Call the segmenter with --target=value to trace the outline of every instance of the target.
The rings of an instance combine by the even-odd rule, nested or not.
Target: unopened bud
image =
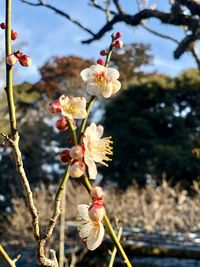
[[[101,50],[100,53],[101,56],[106,56],[108,52],[105,50]]]
[[[84,174],[85,170],[85,164],[83,162],[79,161],[74,161],[70,164],[69,169],[69,175],[74,178],[78,178],[80,177]]]
[[[31,64],[31,58],[30,57],[26,55],[22,55],[19,59],[19,63],[24,67],[29,67]]]
[[[60,113],[61,111],[61,106],[60,101],[61,100],[57,99],[55,100],[49,104],[49,111],[52,113]]]
[[[117,32],[114,37],[115,40],[121,38],[122,37],[122,33],[121,32]]]
[[[69,154],[70,149],[67,148],[67,149],[62,150],[60,153],[60,161],[63,163],[69,163],[71,159],[71,158]]]
[[[71,158],[75,159],[76,160],[83,158],[83,151],[84,153],[82,146],[78,145],[74,146],[70,149],[70,154]]]
[[[4,22],[3,21],[0,25],[1,30],[2,29],[5,29],[6,27],[6,23]]]
[[[94,203],[89,207],[88,212],[88,214],[91,220],[94,221],[102,221],[103,218],[105,214],[105,209],[103,205],[98,203]]]
[[[103,200],[104,194],[102,187],[96,186],[92,188],[90,192],[90,196],[95,200],[99,200],[97,199],[102,200]]]
[[[97,60],[97,64],[104,66],[105,66],[105,62],[104,59],[100,58]]]
[[[23,55],[24,54],[20,51],[18,51],[14,52],[15,55],[18,59],[22,57]]]
[[[68,127],[67,122],[65,117],[61,117],[63,118],[58,119],[56,123],[56,128],[60,131],[64,131],[68,129]]]
[[[114,41],[112,45],[114,45],[112,46],[118,48],[116,49],[121,49],[123,46],[123,42],[121,40],[117,40],[115,41]]]
[[[16,64],[18,59],[17,58],[14,53],[11,54],[6,57],[6,63],[11,66],[15,65]]]
[[[12,40],[16,40],[18,37],[18,33],[13,30],[11,30],[11,38]]]

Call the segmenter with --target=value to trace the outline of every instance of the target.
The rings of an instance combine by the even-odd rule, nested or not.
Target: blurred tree
[[[90,66],[93,62],[90,60],[86,60],[76,56],[69,56],[67,57],[55,57],[42,66],[40,70],[41,78],[39,82],[33,87],[40,92],[44,92],[47,96],[51,98],[60,96],[61,94],[79,96],[85,96],[85,90],[83,90],[85,86],[84,82],[80,78],[80,74],[81,70]]]
[[[133,180],[137,180],[141,185],[146,183],[147,178],[152,178],[158,181],[164,177],[175,182],[181,181],[183,185],[188,186],[192,180],[198,178],[200,171],[200,165],[199,160],[192,155],[193,141],[200,131],[200,108],[199,78],[197,70],[190,70],[173,79],[162,75],[154,75],[148,78],[140,84],[131,86],[116,97],[106,108],[104,119],[103,123],[108,134],[113,136],[114,144],[114,154],[113,161],[109,167],[104,170],[105,180],[110,179],[115,182],[120,186],[124,187],[132,183]],[[189,74],[193,77],[191,81]]]
[[[132,82],[140,81],[142,77],[146,76],[148,75],[143,73],[145,72],[141,70],[141,67],[151,64],[153,58],[150,54],[150,46],[138,43],[134,43],[132,44],[124,45],[122,49],[116,49],[112,55],[111,60],[111,66],[113,66],[119,70],[120,74],[120,80],[122,83],[124,88],[125,88]]]

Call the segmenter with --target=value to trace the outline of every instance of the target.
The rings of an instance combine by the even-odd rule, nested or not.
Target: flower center
[[[95,81],[95,83],[99,86],[101,86],[108,82],[109,82],[109,80],[106,76],[104,71],[103,71],[99,73],[95,73],[94,77]]]
[[[75,103],[69,103],[71,104],[62,107],[63,111],[72,115],[76,114],[78,110],[77,104]]]

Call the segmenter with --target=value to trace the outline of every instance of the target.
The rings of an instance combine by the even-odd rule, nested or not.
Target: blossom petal
[[[99,223],[99,228],[97,233],[96,234],[96,235],[89,239],[87,239],[86,243],[89,250],[93,251],[94,250],[98,247],[99,247],[102,242],[104,235],[105,232],[103,224],[100,221]]]
[[[97,86],[95,83],[91,82],[87,83],[86,89],[89,95],[96,96],[98,96],[99,95],[101,91],[101,87]]]
[[[81,78],[84,80],[82,81],[87,81],[92,79],[92,75],[93,75],[91,72],[90,68],[85,68],[87,69],[82,70],[80,74]]]
[[[107,77],[111,79],[111,80],[115,80],[119,78],[120,75],[118,70],[117,70],[113,68],[107,68],[106,73],[107,73]]]
[[[113,85],[112,94],[113,94],[117,93],[120,89],[121,88],[121,84],[118,80],[114,80],[116,81],[113,81]]]
[[[111,97],[113,90],[113,86],[111,82],[107,83],[102,89],[102,95],[106,98],[107,98]]]
[[[89,152],[88,154],[86,150],[85,154],[85,158],[84,156],[85,163],[88,167],[89,177],[91,179],[95,179],[97,175],[97,168],[95,163],[91,157],[90,158]]]
[[[104,127],[102,125],[98,125],[96,128],[96,138],[98,138],[98,139],[102,137],[104,131]]]
[[[90,205],[84,204],[79,204],[77,207],[79,214],[80,217],[85,219],[88,218],[89,218],[88,212],[89,206]]]

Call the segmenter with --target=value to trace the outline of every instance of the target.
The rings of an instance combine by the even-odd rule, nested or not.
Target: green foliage
[[[108,134],[113,136],[114,144],[114,156],[113,161],[109,167],[105,171],[106,179],[111,179],[120,186],[126,186],[131,183],[133,179],[137,180],[140,184],[144,184],[148,175],[157,180],[165,177],[176,182],[180,180],[187,186],[194,179],[196,179],[200,172],[200,161],[192,153],[194,139],[198,136],[200,121],[200,103],[199,78],[195,70],[190,70],[173,79],[160,75],[154,75],[146,79],[140,84],[131,86],[116,97],[106,108],[104,119],[105,128]]]

